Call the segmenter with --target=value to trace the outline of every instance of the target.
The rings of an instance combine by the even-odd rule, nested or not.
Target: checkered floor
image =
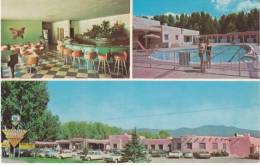
[[[108,73],[108,71],[106,75],[103,71],[98,72],[94,70],[87,70],[86,64],[85,66],[84,64],[84,60],[81,60],[81,62],[73,65],[65,65],[64,63],[64,59],[58,56],[57,52],[53,51],[48,51],[45,55],[40,57],[38,66],[32,69],[31,73],[30,73],[28,68],[26,68],[24,64],[20,62],[20,63],[16,65],[15,70],[15,78],[21,78],[25,79],[32,78],[81,78],[85,79],[90,78],[94,79],[101,78],[130,78],[124,73],[125,74],[120,73],[118,74],[113,72],[114,67],[114,63],[110,63],[110,66],[111,74]],[[10,78],[11,76],[11,72],[9,67],[7,67],[7,64],[2,64],[2,68],[3,78]],[[95,64],[97,70],[97,61]]]

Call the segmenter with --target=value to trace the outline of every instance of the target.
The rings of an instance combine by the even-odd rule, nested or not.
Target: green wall
[[[1,20],[1,43],[4,44],[12,44],[21,43],[34,42],[38,42],[40,39],[41,34],[42,36],[42,22],[40,21],[30,21],[12,20]],[[10,28],[21,29],[22,27],[26,27],[25,28],[24,38],[23,39],[19,37],[20,38],[13,39],[10,29]]]

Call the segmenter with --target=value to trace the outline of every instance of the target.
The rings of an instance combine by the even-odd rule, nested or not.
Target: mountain
[[[165,130],[167,131],[174,137],[176,137],[188,135],[201,135],[220,136],[232,136],[236,133],[240,134],[244,134],[249,133],[251,136],[258,137],[260,138],[260,131],[256,130],[243,129],[232,126],[226,126],[220,125],[222,126],[212,125],[204,125],[206,126],[202,126],[195,128],[181,128],[173,130]],[[149,131],[153,133],[157,133],[161,130],[157,129],[138,129],[138,131]]]

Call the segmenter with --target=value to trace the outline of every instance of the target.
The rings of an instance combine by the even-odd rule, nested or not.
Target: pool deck
[[[147,79],[151,78],[158,79],[251,79],[260,79],[260,61],[254,63],[256,64],[248,63],[240,63],[240,66],[238,63],[228,64],[213,64],[210,69],[208,68],[205,73],[200,72],[199,66],[198,64],[194,64],[187,66],[183,66],[170,63],[163,62],[159,62],[155,60],[149,58],[149,51],[142,51],[137,53],[137,52],[133,51],[133,78],[140,78]],[[255,44],[251,44],[256,54],[260,55],[260,50],[259,46]],[[197,48],[197,46],[193,45],[184,48]],[[228,45],[223,43],[221,44],[213,44],[216,45]],[[170,50],[168,49],[159,49],[162,50]],[[173,48],[176,49],[181,49],[179,48]]]

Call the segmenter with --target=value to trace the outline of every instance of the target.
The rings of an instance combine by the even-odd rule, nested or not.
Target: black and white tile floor
[[[39,59],[39,63],[37,67],[33,68],[32,72],[30,73],[28,68],[21,62],[15,66],[15,78],[20,78],[25,79],[34,78],[36,79],[45,78],[49,79],[54,78],[67,78],[71,79],[75,78],[88,79],[88,78],[92,79],[103,78],[107,79],[112,78],[130,78],[124,74],[120,73],[118,74],[113,72],[114,67],[113,63],[110,63],[110,67],[111,73],[98,72],[94,70],[88,70],[86,66],[85,64],[84,66],[84,60],[81,60],[81,62],[74,65],[65,65],[64,63],[64,59],[58,56],[57,52],[53,51],[50,51],[46,52],[45,56],[41,56]],[[11,77],[11,73],[10,68],[6,65],[8,64],[2,64],[2,68],[3,78],[9,78]],[[95,64],[97,70],[97,63],[98,65],[97,61]]]

